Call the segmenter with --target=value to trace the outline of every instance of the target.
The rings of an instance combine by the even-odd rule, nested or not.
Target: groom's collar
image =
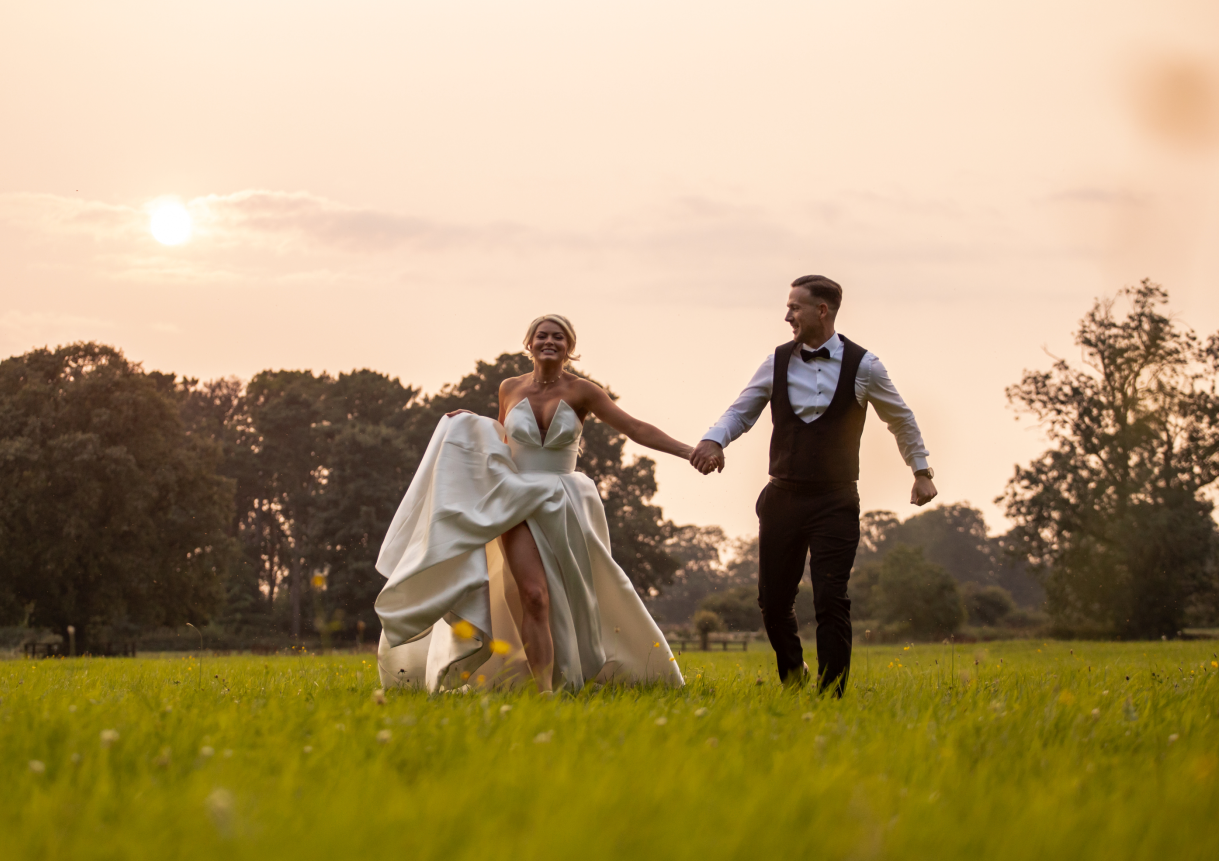
[[[798,355],[799,350],[815,350],[823,347],[829,350],[832,359],[841,359],[844,351],[844,345],[838,333],[835,333],[827,340],[822,344],[815,347],[809,347],[808,345],[801,343],[797,352]]]

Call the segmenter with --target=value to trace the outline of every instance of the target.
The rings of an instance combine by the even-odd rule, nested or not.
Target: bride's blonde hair
[[[544,322],[552,322],[559,326],[563,331],[569,343],[567,361],[578,361],[580,357],[575,354],[577,339],[574,327],[566,317],[558,314],[547,314],[537,317],[529,326],[523,344],[528,350],[539,326]]]

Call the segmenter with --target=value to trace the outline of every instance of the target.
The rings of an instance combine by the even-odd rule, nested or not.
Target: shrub
[[[874,592],[879,619],[888,623],[906,625],[913,635],[928,637],[939,637],[955,632],[965,620],[966,614],[958,586],[945,569],[926,560],[922,549],[900,545],[887,553],[880,565],[877,585]]]
[[[756,631],[762,627],[761,612],[757,602],[757,588],[753,586],[745,586],[707,595],[699,604],[700,611],[709,611],[717,613],[729,631]]]
[[[1007,618],[1015,608],[1014,600],[1008,591],[998,586],[982,586],[972,583],[966,583],[961,590],[970,623],[977,625],[994,626]]]
[[[702,651],[708,650],[709,633],[723,630],[724,624],[720,616],[715,612],[708,610],[700,610],[695,613],[692,621],[695,628],[699,633]]]

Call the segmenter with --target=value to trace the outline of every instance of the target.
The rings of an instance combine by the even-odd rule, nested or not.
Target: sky
[[[624,409],[693,444],[727,407],[767,354],[791,336],[782,318],[789,282],[800,274],[827,274],[845,287],[837,329],[878,354],[920,421],[942,501],[979,506],[996,533],[1008,527],[995,501],[1014,469],[1046,447],[1040,429],[1008,406],[1004,389],[1056,357],[1079,358],[1071,333],[1094,299],[1149,277],[1168,288],[1178,320],[1205,334],[1219,325],[1219,2],[820,2],[368,2],[168,2],[13,2],[0,5],[0,357],[84,339],[113,344],[147,368],[207,379],[292,367],[334,373],[369,367],[431,392],[502,352],[519,349],[527,322],[543,312],[565,313],[577,327],[583,370],[615,390]],[[754,500],[766,480],[767,416],[728,450],[726,472],[702,478],[685,462],[658,454],[659,504],[678,523],[720,524],[731,536],[755,533]],[[863,435],[861,506],[910,516],[910,477],[888,432],[873,414]],[[149,218],[168,200],[190,214],[190,239],[172,246],[153,238]]]

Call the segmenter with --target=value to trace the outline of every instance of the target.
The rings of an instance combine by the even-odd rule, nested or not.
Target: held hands
[[[911,495],[911,504],[922,506],[929,502],[936,497],[938,493],[931,478],[924,476],[916,476]]]
[[[712,471],[722,472],[725,464],[724,452],[721,446],[710,440],[703,440],[698,443],[690,457],[691,464],[704,476]]]

